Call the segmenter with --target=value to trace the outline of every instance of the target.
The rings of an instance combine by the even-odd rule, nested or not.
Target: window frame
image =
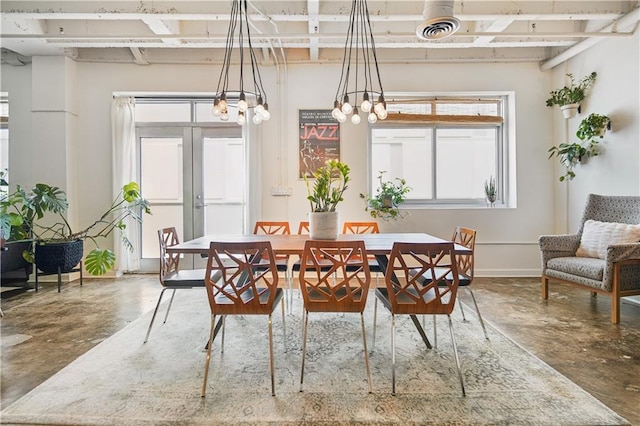
[[[431,189],[434,199],[406,199],[402,208],[410,209],[433,208],[473,208],[486,207],[489,203],[483,198],[472,198],[450,199],[437,197],[437,149],[438,145],[437,136],[437,129],[467,128],[478,129],[497,129],[496,142],[496,172],[494,176],[498,193],[498,197],[495,203],[495,207],[515,207],[515,194],[511,193],[515,185],[514,179],[515,173],[515,135],[514,131],[515,115],[513,108],[515,104],[515,92],[498,92],[422,93],[400,93],[388,95],[387,99],[392,99],[391,103],[401,104],[405,101],[409,103],[414,103],[418,100],[430,101],[437,100],[467,100],[476,99],[480,101],[496,98],[500,100],[500,114],[503,119],[502,124],[493,124],[480,122],[476,125],[471,123],[438,123],[427,121],[380,121],[368,126],[367,147],[367,188],[369,193],[375,192],[378,184],[377,177],[378,171],[372,171],[373,157],[373,134],[375,129],[418,129],[426,129],[430,131],[432,143],[431,150]]]

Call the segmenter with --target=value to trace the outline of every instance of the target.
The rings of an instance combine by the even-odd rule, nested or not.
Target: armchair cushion
[[[632,243],[640,241],[640,225],[611,222],[602,222],[590,219],[585,222],[579,246],[576,252],[576,256],[605,259],[607,252],[607,246],[615,244],[623,244]]]
[[[559,257],[548,260],[547,269],[560,272],[574,276],[587,278],[593,280],[602,281],[604,273],[605,262],[601,259],[588,257]],[[547,271],[548,275],[551,271]]]

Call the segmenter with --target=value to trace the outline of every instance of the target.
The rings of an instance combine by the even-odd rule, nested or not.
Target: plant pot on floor
[[[332,212],[313,212],[309,213],[309,230],[311,239],[324,240],[336,240],[339,232],[338,222],[339,218],[337,210]]]
[[[74,241],[42,244],[36,243],[35,248],[35,262],[39,270],[45,273],[58,273],[58,268],[60,268],[60,272],[64,273],[72,271],[79,263],[82,259],[83,255],[83,240],[76,240]]]

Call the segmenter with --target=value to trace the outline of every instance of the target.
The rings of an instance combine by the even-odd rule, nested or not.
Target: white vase
[[[578,111],[579,106],[578,102],[574,104],[569,104],[561,106],[560,108],[563,114],[564,118],[566,118],[566,119],[575,117]]]
[[[332,212],[313,212],[309,213],[309,230],[311,239],[324,240],[333,240],[337,239],[339,231],[338,226],[338,211]]]

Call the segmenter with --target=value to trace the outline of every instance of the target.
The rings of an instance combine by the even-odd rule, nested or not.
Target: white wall
[[[517,208],[507,209],[494,208],[412,210],[410,216],[396,223],[382,225],[385,230],[423,231],[448,238],[456,224],[478,229],[476,274],[481,275],[539,275],[540,263],[537,237],[564,228],[557,225],[556,206],[563,212],[565,204],[555,170],[555,162],[547,159],[547,149],[558,141],[553,126],[558,124],[558,111],[545,107],[545,100],[565,70],[542,73],[536,64],[400,64],[380,66],[386,93],[400,92],[511,91],[516,92]],[[190,65],[150,65],[78,63],[76,67],[77,119],[75,176],[80,207],[79,223],[89,222],[104,210],[111,197],[111,157],[110,104],[113,92],[213,92],[219,67]],[[596,110],[613,116],[615,132],[603,155],[579,170],[569,190],[570,207],[568,217],[575,217],[588,191],[601,192],[638,194],[640,185],[638,143],[638,35],[633,40],[615,38],[605,43],[624,43],[624,50],[600,45],[570,62],[576,76],[595,69],[600,74],[586,111]],[[268,92],[273,119],[259,126],[262,161],[262,219],[287,219],[296,227],[298,221],[305,219],[308,207],[304,182],[297,179],[298,109],[331,108],[340,72],[338,65],[289,65],[286,75],[278,79],[275,67],[262,67],[263,80]],[[32,66],[14,67],[2,64],[2,90],[8,92],[11,100],[11,170],[13,183],[46,180],[49,175],[46,170],[30,170],[30,156],[39,154],[28,148],[32,142],[39,144],[47,141],[32,141],[30,98]],[[344,123],[341,132],[342,160],[351,165],[353,181],[345,201],[339,207],[342,220],[369,219],[358,193],[366,192],[366,127]],[[276,185],[287,185],[293,188],[292,197],[272,197],[269,189]],[[625,52],[615,57],[617,49]]]
[[[612,131],[607,132],[601,146],[601,154],[576,167],[576,176],[574,180],[564,183],[554,180],[556,213],[556,233],[575,233],[581,219],[588,193],[608,195],[640,195],[640,33],[636,32],[631,38],[606,39],[565,63],[553,69],[553,89],[562,87],[566,73],[572,73],[577,80],[595,70],[598,74],[596,81],[590,93],[582,104],[581,113],[573,119],[565,120],[557,107],[554,110],[554,139],[548,146],[557,145],[569,138],[570,143],[578,141],[575,134],[581,120],[591,113],[597,113],[609,116],[612,121]],[[558,166],[555,173],[562,173]]]

